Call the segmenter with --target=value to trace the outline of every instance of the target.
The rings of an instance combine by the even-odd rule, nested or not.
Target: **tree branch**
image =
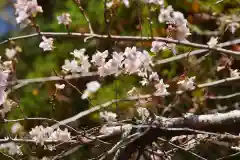
[[[123,41],[162,41],[168,43],[170,43],[179,44],[196,48],[206,49],[208,50],[212,50],[228,54],[233,56],[238,57],[240,56],[240,52],[224,49],[220,47],[210,47],[207,45],[195,43],[193,43],[186,41],[181,41],[168,38],[160,37],[151,37],[131,36],[125,36],[111,35],[110,39],[112,40]],[[72,33],[70,34],[66,32],[41,32],[40,34],[45,36],[58,37],[72,37],[85,38],[89,37],[97,39],[109,39],[109,36],[107,35],[103,35],[87,33]],[[17,37],[7,38],[9,39],[1,42],[0,41],[0,45],[8,42],[12,40],[12,41],[16,40],[29,38],[34,37],[39,35],[39,33],[33,33],[35,34],[31,34]]]

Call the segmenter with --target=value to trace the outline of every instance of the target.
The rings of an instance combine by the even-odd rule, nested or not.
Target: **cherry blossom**
[[[188,27],[187,26],[187,21],[184,17],[183,13],[176,11],[175,10],[172,14],[172,18],[169,20],[171,23],[172,21],[175,27],[175,37],[173,37],[179,40],[185,40],[185,39],[189,34],[190,36],[190,32]]]
[[[240,73],[238,69],[232,70],[234,69],[230,69],[230,76],[232,77],[236,77],[240,76]]]
[[[110,8],[115,4],[120,3],[120,1],[122,1],[125,6],[128,7],[130,6],[129,0],[110,0],[112,1],[107,2],[106,5],[109,9]]]
[[[69,13],[63,13],[59,16],[57,16],[58,24],[60,24],[69,25],[72,21]]]
[[[193,77],[189,77],[191,78],[185,77],[185,79],[178,82],[177,83],[180,87],[181,90],[191,90],[195,89],[195,82],[194,82],[196,77],[195,76]]]
[[[240,26],[240,24],[236,22],[231,22],[233,23],[228,24],[228,26],[227,26],[229,30],[233,35]]]
[[[16,155],[14,154],[22,155],[22,150],[21,152],[20,146],[17,145],[13,142],[7,142],[9,143],[5,143],[0,145],[0,149],[7,149],[8,150],[8,154],[11,155]]]
[[[5,71],[0,71],[0,105],[1,105],[5,102],[6,98],[6,94],[5,91],[7,84],[7,80],[9,75],[9,71],[7,70]]]
[[[79,50],[76,49],[72,52],[69,53],[74,56],[74,57],[80,59],[78,60],[82,60],[83,59],[85,55],[83,54],[87,51],[85,50],[87,49],[83,48]]]
[[[16,133],[20,130],[22,129],[22,125],[18,122],[17,122],[13,124],[11,128],[11,133],[15,134]]]
[[[174,11],[171,5],[170,5],[165,9],[166,8],[161,8],[160,11],[160,13],[158,17],[158,21],[161,23],[165,22],[171,19],[171,13]]]
[[[159,81],[159,77],[157,72],[152,72],[149,77],[149,80],[152,81]]]
[[[70,61],[69,60],[65,60],[65,63],[62,67],[63,70],[74,73],[79,72],[81,71],[81,67],[79,66],[77,61],[74,59]]]
[[[34,140],[36,141],[36,144],[39,143],[42,145],[44,145],[44,143],[49,137],[49,136],[53,131],[54,130],[50,127],[46,127],[46,128],[41,125],[39,126],[35,126],[35,128],[31,128],[33,129],[29,132],[30,135],[33,139]]]
[[[58,130],[53,131],[50,135],[48,139],[49,140],[62,141],[66,142],[64,141],[69,141],[71,138],[71,133],[69,132],[68,131],[66,127],[64,130],[62,130],[59,128],[56,129]]]
[[[14,4],[16,11],[17,16],[16,20],[18,24],[19,23],[25,22],[29,23],[29,17],[35,17],[40,11],[40,13],[43,12],[42,7],[38,5],[37,0],[17,0],[15,4]]]
[[[163,5],[164,4],[164,0],[144,0],[145,3],[150,3],[158,5]]]
[[[47,38],[44,36],[42,36],[42,40],[43,40],[39,45],[39,47],[43,49],[45,51],[49,51],[53,50],[54,46],[53,48],[53,38]]]
[[[55,84],[56,89],[57,89],[61,90],[65,88],[65,84],[57,84],[59,83]]]
[[[208,47],[212,47],[216,46],[217,42],[218,44],[218,37],[211,37],[208,43],[206,43],[210,46]]]
[[[168,27],[168,31],[173,32],[173,34],[171,35],[174,39],[181,40],[185,40],[188,35],[190,35],[190,32],[188,27],[187,26],[187,21],[182,13],[178,11],[174,11],[172,7],[172,6],[169,5],[165,10],[165,8],[161,8],[160,13],[158,19],[160,23],[166,22],[170,25]]]
[[[163,96],[167,94],[168,94],[167,89],[169,86],[168,84],[164,84],[163,79],[161,79],[155,86],[156,90],[157,89],[155,93],[154,94],[156,95]]]
[[[143,121],[145,121],[150,115],[149,111],[145,108],[143,107],[138,107],[137,110],[138,115],[140,116]]]
[[[95,93],[101,86],[99,82],[95,81],[92,81],[86,84],[86,86],[87,88],[82,95],[82,99],[84,99],[88,98],[90,94]]]
[[[157,53],[158,52],[166,49],[167,48],[167,44],[164,42],[157,41],[153,41],[152,43],[152,47],[150,51],[153,52]]]
[[[92,60],[91,61],[94,65],[99,66],[103,66],[105,62],[105,58],[106,59],[108,55],[108,51],[107,50],[103,52],[101,52],[97,51],[92,57]]]
[[[10,59],[14,58],[14,57],[17,53],[16,49],[11,48],[13,49],[6,48],[5,50],[5,54],[8,59]]]
[[[44,127],[41,125],[39,126],[34,127],[36,128],[32,128],[32,129],[29,133],[32,138],[37,142],[35,143],[41,143],[39,144],[44,145],[44,143],[46,140],[61,141],[67,141],[71,139],[71,135],[66,128],[63,130],[62,130],[59,128],[57,128],[54,132],[53,128],[49,127]]]
[[[148,79],[144,78],[140,81],[140,82],[142,86],[145,86],[149,84],[149,83]]]
[[[3,101],[2,108],[0,110],[1,117],[4,118],[6,113],[9,113],[7,112],[11,111],[12,108],[16,106],[16,103],[14,101],[7,99],[7,96],[5,92],[3,92]],[[2,94],[1,92],[0,94]]]
[[[108,122],[112,122],[116,121],[116,119],[117,115],[115,113],[111,112],[103,111],[105,112],[100,112],[100,118],[101,118]]]
[[[144,69],[150,70],[150,65],[152,65],[152,61],[150,56],[149,55],[147,51],[142,51],[144,52],[137,51],[136,47],[132,47],[132,48],[127,47],[125,50],[124,54],[126,58],[125,59],[123,62],[124,65],[124,69],[126,73],[132,74],[137,72],[142,68],[146,68]]]

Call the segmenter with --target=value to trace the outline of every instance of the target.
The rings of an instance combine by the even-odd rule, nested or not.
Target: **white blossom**
[[[159,81],[159,77],[157,72],[152,72],[149,77],[149,80],[152,81]]]
[[[121,2],[119,1],[122,1],[125,6],[128,7],[130,6],[129,0],[112,0],[108,2],[107,1],[106,5],[109,9],[110,8],[116,3],[116,4]]]
[[[34,140],[36,141],[36,144],[39,143],[42,145],[44,145],[44,143],[49,137],[49,136],[53,131],[54,130],[50,127],[46,127],[45,129],[42,125],[38,126],[34,127],[36,128],[32,128],[32,129],[29,133],[30,135],[33,139]]]
[[[122,0],[125,6],[128,7],[130,6],[129,0]]]
[[[99,132],[100,134],[104,134],[104,135],[108,134],[112,134],[112,133],[121,131],[126,132],[124,131],[129,132],[130,132],[132,128],[132,126],[133,125],[129,124],[118,126],[109,126],[105,124],[105,125],[102,126]]]
[[[156,90],[155,95],[160,95],[161,96],[162,95],[163,96],[167,94],[168,94],[167,89],[169,86],[168,84],[164,84],[163,79],[161,79],[155,86]]]
[[[138,107],[137,110],[138,115],[140,116],[143,121],[145,121],[150,115],[149,111],[145,108],[143,107]]]
[[[144,78],[140,81],[140,82],[142,86],[145,86],[149,84],[149,83],[148,79]]]
[[[156,53],[160,51],[165,50],[167,48],[167,44],[164,42],[157,41],[153,41],[152,43],[152,47],[150,51]]]
[[[72,21],[69,13],[63,13],[59,16],[57,16],[58,24],[60,24],[69,25]]]
[[[6,95],[5,90],[7,86],[7,80],[9,75],[9,71],[0,71],[0,105],[2,105],[6,100]]]
[[[142,51],[144,52],[137,51],[136,47],[132,47],[132,48],[127,47],[125,50],[124,54],[126,58],[125,59],[123,62],[125,72],[131,74],[135,73],[139,71],[143,68],[143,69],[150,70],[150,66],[153,64],[150,56],[147,51]]]
[[[89,71],[89,67],[90,69],[91,65],[88,60],[88,56],[84,56],[80,63],[81,63],[80,67],[81,69],[81,73],[88,73]]]
[[[18,52],[14,49],[11,49],[7,48],[5,50],[5,54],[8,59],[12,59],[16,54]]]
[[[173,6],[169,6],[165,9],[166,8],[161,8],[160,13],[158,19],[160,23],[164,22],[168,22],[171,26],[172,31],[173,29],[174,34],[174,38],[178,40],[185,40],[188,35],[190,35],[190,32],[188,27],[187,26],[187,21],[184,17],[183,13],[182,13],[178,11],[174,11],[172,7]]]
[[[17,122],[13,124],[11,128],[11,133],[15,134],[20,130],[22,129],[22,125],[18,122]]]
[[[158,17],[159,22],[162,23],[167,21],[171,19],[171,13],[174,11],[171,5],[170,5],[165,9],[166,8],[161,8],[160,11],[160,13]]]
[[[105,63],[105,59],[107,58],[108,54],[108,50],[107,50],[103,52],[96,51],[98,52],[96,53],[92,56],[92,60],[91,61],[94,65],[99,66],[103,66]]]
[[[76,66],[75,67],[76,71],[73,72],[78,72],[85,73],[89,72],[89,67],[90,69],[91,65],[88,60],[89,56],[88,58],[88,55],[84,55],[84,54],[86,51],[87,50],[83,48],[84,49],[77,50],[75,50],[69,54],[72,54],[77,60],[76,62],[75,60],[71,62],[73,62],[73,65],[78,65]],[[72,67],[71,71],[72,69],[72,73],[74,69]]]
[[[195,87],[195,82],[194,82],[196,77],[195,76],[190,78],[186,77],[185,78],[185,79],[178,82],[177,83],[180,87],[181,90],[193,90]]]
[[[22,155],[22,150],[21,152],[20,146],[17,145],[13,142],[7,142],[9,143],[4,143],[0,145],[0,149],[7,149],[8,150],[8,154],[11,155],[16,155],[14,154]]]
[[[57,89],[61,90],[65,88],[65,84],[57,84],[59,83],[55,84],[56,89]]]
[[[65,63],[62,67],[63,70],[74,73],[78,72],[82,71],[81,70],[80,66],[79,66],[77,61],[74,59],[70,61],[69,60],[65,60]]]
[[[72,52],[69,53],[74,56],[74,57],[80,59],[78,60],[82,60],[83,59],[85,55],[83,54],[87,51],[85,50],[87,49],[83,48],[79,50],[76,49]]]
[[[16,12],[17,17],[16,19],[17,23],[20,23],[30,21],[29,18],[30,17],[34,17],[36,16],[38,12],[43,12],[42,7],[38,5],[37,0],[17,0],[15,4],[14,5],[16,10],[15,14]]]
[[[120,74],[121,72],[120,68],[122,67],[122,61],[124,58],[122,54],[121,53],[113,52],[112,59],[111,59],[104,64],[102,66],[98,67],[98,72],[101,77],[103,77],[109,75],[115,74],[116,76]]]
[[[105,112],[100,112],[100,118],[101,118],[108,122],[112,122],[116,121],[117,115],[115,113],[111,112],[103,111]]]
[[[32,129],[29,133],[32,138],[36,141],[36,144],[39,143],[42,145],[44,145],[44,142],[48,140],[61,141],[67,141],[71,139],[71,136],[67,129],[61,130],[60,128],[56,128],[58,129],[54,131],[53,128],[49,127],[44,127],[41,125],[39,126],[34,127],[36,128],[32,128]]]
[[[232,77],[236,77],[240,76],[240,73],[238,69],[233,69],[235,70],[231,69],[230,70],[230,76]]]
[[[7,68],[11,68],[12,66],[12,61],[4,61],[3,64],[3,66]]]
[[[239,23],[235,22],[231,22],[233,23],[228,24],[228,26],[227,26],[231,33],[234,34],[239,27],[240,27]]]
[[[92,81],[86,84],[86,86],[87,88],[82,95],[82,99],[86,99],[89,95],[96,92],[101,86],[99,82],[95,81]]]
[[[158,5],[163,5],[164,4],[164,0],[144,0],[145,3],[150,3]]]
[[[69,133],[66,127],[64,130],[62,130],[59,128],[56,129],[58,130],[53,131],[50,135],[48,139],[48,140],[63,141],[65,142],[70,140],[71,138],[71,136],[70,131]]]
[[[179,40],[185,40],[185,39],[189,34],[190,36],[190,32],[188,27],[187,26],[187,21],[184,17],[183,13],[176,11],[175,10],[172,14],[172,19],[169,21],[174,22],[175,27],[176,25],[175,32],[175,38]]]
[[[44,36],[42,36],[42,40],[43,40],[39,45],[39,47],[43,49],[45,51],[49,51],[53,50],[54,46],[53,48],[53,38],[47,38]]]
[[[209,41],[208,43],[207,41],[207,43],[209,47],[213,47],[216,46],[217,42],[218,44],[218,37],[211,37]]]
[[[1,113],[2,118],[4,118],[6,113],[9,113],[7,112],[11,111],[12,108],[17,105],[15,102],[9,99],[7,99],[7,95],[4,91],[0,91],[0,95],[2,96],[1,99],[2,104],[3,102],[2,107],[0,110],[0,115]]]

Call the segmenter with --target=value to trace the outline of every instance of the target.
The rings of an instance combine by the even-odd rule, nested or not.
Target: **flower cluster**
[[[49,127],[46,127],[46,128],[41,125],[39,126],[34,127],[36,128],[32,128],[32,129],[29,133],[32,138],[37,142],[35,143],[41,143],[39,144],[44,145],[44,142],[48,140],[57,141],[67,141],[71,139],[71,136],[67,129],[63,130],[62,131],[59,127],[58,129],[54,131],[53,128]]]
[[[103,111],[105,112],[100,112],[100,117],[106,121],[108,122],[112,122],[116,121],[116,119],[117,115],[115,113],[111,112]]]
[[[69,13],[62,13],[62,15],[58,16],[57,15],[58,24],[60,24],[69,25],[72,21]]]
[[[142,121],[146,121],[147,119],[148,117],[149,119],[150,114],[147,108],[142,107],[138,107],[137,110],[137,114],[138,112],[139,118],[140,116]]]
[[[160,9],[160,13],[158,17],[158,19],[160,23],[167,22],[168,26],[169,24],[168,28],[169,36],[175,38],[173,39],[181,40],[185,40],[188,35],[190,35],[190,32],[188,27],[187,26],[187,21],[184,17],[183,13],[182,13],[178,11],[174,11],[171,5],[170,5],[166,8],[162,8]]]
[[[87,73],[91,67],[93,68],[97,68],[97,73],[98,71],[99,76],[104,77],[111,75],[117,76],[122,73],[131,75],[132,74],[136,74],[143,79],[139,82],[144,86],[149,84],[149,82],[159,82],[159,84],[155,86],[158,94],[162,94],[163,95],[167,93],[166,88],[170,86],[163,84],[163,80],[159,81],[159,77],[157,73],[152,71],[153,62],[151,57],[146,50],[140,51],[135,47],[127,47],[124,52],[113,52],[110,58],[108,51],[101,52],[97,51],[92,57],[89,63],[89,58],[85,53],[86,49],[75,50],[69,54],[74,55],[74,59],[70,61],[66,58],[65,63],[62,67],[63,70],[74,73]],[[87,84],[87,89],[82,96],[82,99],[86,99],[90,94],[96,92],[100,87],[99,83],[94,82]]]
[[[9,143],[5,143],[0,145],[0,149],[7,149],[8,150],[8,154],[11,155],[16,155],[14,154],[22,155],[22,150],[21,152],[20,146],[19,146],[13,142],[7,142]]]
[[[28,23],[30,22],[29,18],[31,17],[35,17],[36,16],[38,12],[43,12],[42,7],[38,5],[37,0],[17,0],[15,4],[14,5],[16,9],[17,18],[16,19],[17,23],[21,23],[24,22]]]
[[[69,59],[65,60],[65,64],[62,67],[62,69],[68,72],[76,73],[78,72],[85,73],[89,72],[89,67],[90,69],[91,65],[88,60],[88,56],[84,54],[86,50],[85,49],[81,49],[79,50],[74,50],[73,52],[69,53],[74,56],[74,59],[70,61]]]
[[[184,91],[187,90],[191,90],[195,89],[195,82],[194,82],[196,77],[194,76],[195,77],[192,77],[188,78],[190,77],[185,77],[185,79],[181,80],[177,83],[180,87],[180,89]]]

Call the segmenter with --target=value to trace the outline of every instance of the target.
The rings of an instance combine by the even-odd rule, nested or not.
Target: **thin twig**
[[[197,154],[182,147],[168,141],[164,139],[159,137],[158,139],[164,142],[166,142],[173,146],[174,147],[184,151],[195,156],[196,157],[202,160],[207,160],[207,159]]]
[[[94,32],[92,28],[91,23],[84,9],[82,8],[80,0],[73,0],[75,3],[75,5],[76,3],[84,17],[88,24],[89,30],[91,34],[94,34]]]

